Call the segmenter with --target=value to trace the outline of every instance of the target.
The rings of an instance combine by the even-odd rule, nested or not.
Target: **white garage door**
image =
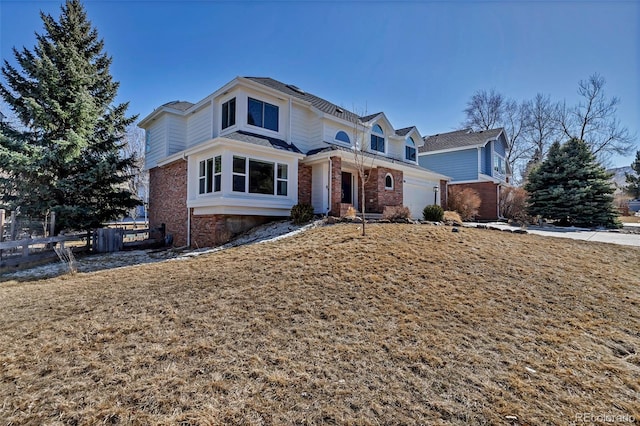
[[[423,208],[434,203],[434,194],[433,187],[438,183],[427,181],[420,181],[416,179],[411,179],[407,178],[403,185],[403,204],[410,209],[413,219],[422,219],[423,215],[422,216]]]

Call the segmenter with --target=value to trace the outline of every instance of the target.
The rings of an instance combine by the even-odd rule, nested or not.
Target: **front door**
[[[347,172],[342,172],[342,196],[341,203],[352,204],[353,200],[352,199],[352,174]]]

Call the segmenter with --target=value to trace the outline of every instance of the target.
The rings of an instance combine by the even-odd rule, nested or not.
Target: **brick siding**
[[[186,206],[187,184],[187,162],[183,160],[178,160],[165,166],[152,168],[149,172],[149,216],[150,228],[159,227],[163,222],[166,227],[166,235],[173,235],[173,246],[183,246],[187,244],[187,210]]]
[[[312,178],[312,167],[308,165],[304,165],[300,164],[298,168],[298,203],[305,204],[311,204]]]
[[[280,218],[274,217],[238,215],[191,215],[191,246],[195,248],[216,246],[226,243],[233,237],[254,227]]]
[[[331,167],[331,196],[330,205],[331,207],[330,214],[334,216],[340,216],[340,206],[342,198],[342,171],[341,158],[336,156],[330,158],[332,166]]]
[[[403,172],[396,170],[380,167],[369,170],[370,177],[365,185],[365,202],[366,212],[373,213],[382,213],[385,206],[398,206],[403,204]],[[386,189],[385,184],[386,174],[391,174],[393,178],[394,184],[393,189]]]
[[[478,193],[481,199],[481,203],[477,219],[480,220],[494,220],[498,219],[498,185],[491,182],[482,182],[478,183],[458,184],[449,184],[452,186],[474,189]]]

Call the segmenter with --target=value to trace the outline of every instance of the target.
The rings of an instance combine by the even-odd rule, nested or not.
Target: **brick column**
[[[304,165],[300,164],[298,168],[298,203],[305,204],[311,204],[312,197],[311,193],[312,189],[312,167],[308,165]]]
[[[330,158],[332,166],[331,169],[331,198],[330,203],[331,209],[330,214],[334,216],[340,216],[340,206],[342,198],[342,181],[341,158],[336,156]]]

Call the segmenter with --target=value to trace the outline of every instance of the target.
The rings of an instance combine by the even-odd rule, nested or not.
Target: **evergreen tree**
[[[587,145],[582,141],[574,138],[562,145],[554,143],[549,151],[547,159],[531,172],[528,184],[524,187],[529,193],[528,213],[532,215],[559,221],[560,223],[581,226],[617,226],[616,220],[617,214],[613,206],[613,195],[614,189],[610,182],[611,175],[598,163]]]
[[[633,174],[625,173],[626,181],[627,185],[625,186],[624,190],[627,194],[635,199],[640,199],[640,151],[637,151],[635,161],[631,164],[631,168],[635,171],[635,177]]]
[[[139,203],[125,185],[135,168],[135,158],[122,156],[123,139],[126,127],[135,121],[136,117],[126,117],[127,103],[113,105],[119,84],[112,79],[109,69],[112,60],[103,50],[104,44],[87,18],[85,10],[79,0],[66,0],[58,22],[49,15],[41,13],[45,34],[36,34],[37,43],[33,51],[13,49],[18,68],[5,61],[1,71],[7,84],[0,84],[0,95],[13,111],[21,127],[3,125],[0,131],[0,169],[5,173],[0,183],[3,203],[10,208],[20,207],[22,214],[41,218],[51,211],[56,211],[58,228],[88,230],[99,226],[103,222],[117,218]]]

